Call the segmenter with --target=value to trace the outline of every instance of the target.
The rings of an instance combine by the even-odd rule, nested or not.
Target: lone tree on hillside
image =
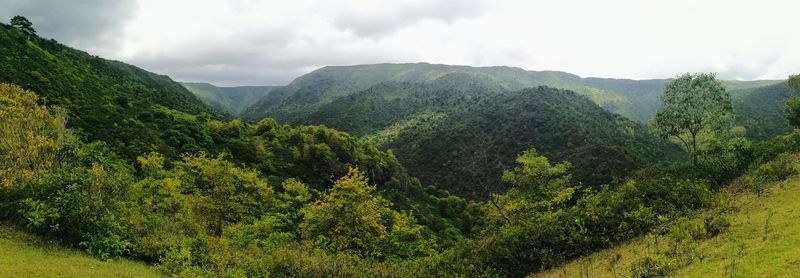
[[[800,74],[795,75],[790,75],[787,83],[790,88],[796,95],[786,99],[785,102],[788,108],[788,115],[787,117],[791,125],[797,128],[800,128]]]
[[[723,129],[732,120],[733,112],[730,95],[719,80],[711,73],[687,74],[679,76],[666,85],[665,93],[662,97],[663,106],[654,117],[653,124],[657,133],[665,138],[674,138],[680,141],[689,155],[692,165],[696,165],[698,148],[700,148],[701,140]]]
[[[32,27],[32,23],[26,18],[22,16],[17,15],[12,18],[10,22],[11,26],[12,26],[18,29],[28,36],[28,39],[30,39],[30,36],[35,35],[36,33],[35,29]]]

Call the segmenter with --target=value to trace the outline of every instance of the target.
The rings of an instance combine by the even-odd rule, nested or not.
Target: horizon
[[[363,64],[339,65],[325,65],[302,74],[292,79],[288,82],[283,84],[232,85],[228,86],[224,85],[218,85],[212,82],[199,80],[197,81],[183,80],[173,79],[178,82],[183,83],[205,84],[209,84],[219,88],[253,87],[287,86],[295,79],[327,67],[350,67],[374,65],[404,65],[423,64],[447,66],[462,67],[482,68],[505,67],[519,69],[529,72],[555,72],[569,74],[577,76],[580,78],[592,78],[603,79],[626,80],[640,81],[657,80],[670,80],[684,73],[676,73],[675,76],[666,78],[641,79],[629,78],[604,77],[590,76],[580,76],[580,75],[564,71],[552,70],[531,70],[523,68],[503,65],[485,66],[476,66],[452,64],[447,64],[424,62],[408,62],[406,63],[385,63]],[[756,81],[783,81],[787,78],[781,79],[754,79],[750,80],[736,79],[720,79],[724,81],[739,81],[743,82]]]
[[[683,72],[714,72],[726,80],[777,80],[800,71],[800,53],[791,50],[800,48],[800,38],[792,36],[793,12],[800,9],[800,3],[780,0],[746,3],[716,0],[699,3],[690,0],[644,3],[628,0],[602,2],[573,0],[564,2],[507,0],[489,3],[474,0],[400,1],[365,2],[342,0],[319,3],[300,1],[289,3],[274,1],[185,1],[129,0],[109,2],[92,0],[75,3],[49,2],[45,0],[0,0],[5,9],[0,14],[4,22],[16,14],[29,18],[41,35],[100,56],[129,63],[182,81],[203,82],[228,86],[287,84],[296,77],[327,65],[336,66],[359,64],[428,62],[435,64],[482,66],[510,66],[532,71],[553,70],[589,77],[642,80],[671,78]]]

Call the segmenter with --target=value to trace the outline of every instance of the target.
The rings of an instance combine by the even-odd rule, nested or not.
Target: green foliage
[[[39,98],[32,92],[23,89],[17,86],[0,83],[0,187],[14,187],[34,179],[41,173],[52,167],[56,156],[69,133],[65,127],[65,116],[63,110],[56,108],[47,108],[38,105]]]
[[[309,205],[305,212],[300,228],[304,239],[311,240],[314,244],[332,252],[347,251],[360,256],[376,258],[397,257],[409,257],[432,252],[431,246],[426,246],[422,233],[422,227],[413,223],[413,218],[409,215],[393,211],[386,200],[377,195],[374,187],[369,185],[366,178],[355,169],[351,169],[347,175],[337,180],[328,193],[319,200]]]
[[[521,154],[516,160],[518,166],[509,171],[504,171],[502,178],[503,181],[512,185],[511,189],[501,199],[507,203],[503,209],[514,221],[509,222],[513,224],[521,219],[527,219],[531,212],[537,213],[548,210],[570,199],[575,189],[570,186],[571,177],[566,173],[570,166],[568,162],[551,165],[546,157],[538,155],[535,149],[529,149]]]
[[[781,83],[760,87],[732,90],[733,105],[735,113],[735,124],[742,126],[746,129],[747,137],[756,140],[765,140],[778,135],[784,134],[792,130],[786,116],[787,102],[792,93],[786,84],[782,82]]]
[[[577,181],[594,186],[609,182],[615,177],[622,177],[645,162],[671,159],[678,150],[648,133],[643,126],[606,112],[585,98],[570,92],[546,88],[540,88],[511,92],[502,92],[502,87],[486,76],[473,76],[461,73],[442,76],[424,84],[404,83],[385,83],[374,86],[365,91],[335,100],[307,116],[301,123],[319,123],[366,137],[392,150],[411,173],[425,184],[432,184],[465,197],[484,197],[493,192],[502,192],[507,187],[499,181],[503,168],[513,165],[513,157],[532,146],[557,161],[569,161],[575,166],[572,173]],[[475,187],[475,181],[485,181],[485,185]]]
[[[36,181],[27,184],[17,192],[22,200],[17,209],[23,223],[32,230],[54,235],[68,241],[77,243],[92,254],[101,258],[114,257],[130,253],[131,241],[124,221],[130,214],[127,199],[129,187],[133,182],[132,170],[130,166],[119,160],[101,144],[84,144],[73,139],[68,140],[51,170],[41,174]]]
[[[800,75],[790,75],[787,84],[790,89],[794,92],[795,96],[792,97],[785,100],[785,103],[788,107],[788,119],[791,125],[795,127],[800,127],[800,96],[796,96],[800,93]]]
[[[788,108],[788,114],[787,118],[790,124],[795,127],[800,127],[800,97],[791,97],[786,99],[784,103],[785,103]]]
[[[800,167],[796,162],[800,159],[800,155],[796,154],[783,153],[768,162],[759,165],[748,174],[744,180],[746,188],[760,195],[764,193],[767,185],[773,182],[785,180],[789,177],[800,173]]]
[[[0,67],[0,83],[12,83],[36,92],[48,104],[60,106],[67,111],[68,127],[78,129],[77,134],[91,141],[98,140],[103,141],[117,153],[131,160],[143,153],[154,151],[166,154],[172,158],[177,158],[181,152],[210,148],[210,141],[203,139],[207,135],[196,129],[196,123],[178,119],[164,111],[181,111],[198,115],[207,112],[207,108],[182,86],[165,76],[157,75],[120,62],[105,60],[34,35],[30,36],[8,25],[0,25],[0,51],[3,55],[3,61]]]
[[[28,36],[36,35],[36,32],[31,22],[26,18],[18,15],[13,17],[10,21],[10,25],[15,28],[16,28]]]
[[[708,143],[706,148],[699,152],[697,164],[698,171],[702,173],[712,182],[715,187],[719,187],[726,184],[743,173],[754,159],[753,155],[752,144],[747,139],[740,137],[729,137],[725,138],[718,138]]]
[[[266,182],[261,179],[256,171],[236,167],[230,162],[220,157],[210,158],[202,154],[198,156],[185,156],[182,162],[176,165],[182,186],[181,190],[185,192],[191,192],[193,196],[189,201],[194,204],[195,208],[204,220],[212,235],[219,235],[224,227],[239,222],[251,222],[267,212],[268,208],[272,206],[273,190]]]
[[[527,72],[510,68],[476,68],[433,65],[382,65],[324,69],[265,95],[271,114],[298,122],[322,123],[363,135],[375,135],[366,140],[323,126],[288,126],[267,118],[253,124],[211,115],[187,90],[171,80],[122,63],[103,60],[35,36],[28,39],[19,30],[5,25],[0,26],[0,47],[7,62],[0,66],[0,81],[13,81],[41,91],[43,100],[16,86],[0,85],[1,165],[0,219],[79,247],[104,260],[125,255],[157,264],[168,274],[191,277],[344,276],[410,277],[415,276],[520,276],[570,260],[653,230],[667,231],[667,249],[638,264],[642,275],[665,273],[696,258],[692,241],[720,234],[730,225],[723,213],[706,215],[702,220],[686,221],[679,217],[717,201],[710,190],[732,179],[749,166],[748,160],[771,161],[771,155],[797,149],[797,133],[755,144],[739,137],[718,137],[703,144],[696,166],[641,166],[673,154],[671,145],[649,135],[643,126],[602,109],[642,113],[648,109],[630,110],[631,102],[651,103],[647,96],[630,102],[636,89],[649,91],[664,81],[641,84],[630,81],[585,79],[559,72]],[[752,169],[760,184],[797,174],[796,157],[787,155]],[[427,184],[437,184],[466,196],[490,195],[489,201],[467,201],[431,186],[424,186],[401,165],[402,161]],[[586,96],[545,87],[517,90],[534,84],[546,84],[573,89]],[[718,92],[722,86],[712,78],[700,83]],[[40,103],[62,105],[69,117],[57,107],[46,107]],[[78,128],[76,137],[64,127],[68,126]],[[664,230],[664,224],[674,222],[674,228]]]
[[[713,137],[715,133],[728,127],[728,123],[732,118],[732,109],[731,98],[721,82],[716,79],[715,75],[702,73],[693,75],[687,73],[678,77],[667,85],[663,98],[663,106],[653,119],[653,125],[657,133],[668,138],[675,138],[681,142],[690,156],[692,164],[695,165],[698,152],[703,146],[702,136],[706,135]]]

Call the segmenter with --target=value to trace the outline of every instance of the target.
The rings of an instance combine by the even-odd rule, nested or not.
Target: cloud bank
[[[424,62],[480,66],[507,65],[533,70],[561,70],[584,76],[644,79],[670,77],[683,72],[712,71],[727,79],[778,79],[800,71],[800,36],[796,35],[796,11],[800,9],[800,3],[789,0],[735,1],[712,0],[638,1],[631,0],[591,1],[568,0],[564,1],[394,0],[381,1],[331,0],[258,1],[254,0],[207,1],[196,0],[46,1],[0,0],[0,16],[24,15],[33,21],[39,33],[108,58],[121,60],[185,81],[205,81],[220,85],[286,84],[296,77],[322,66],[393,62]]]

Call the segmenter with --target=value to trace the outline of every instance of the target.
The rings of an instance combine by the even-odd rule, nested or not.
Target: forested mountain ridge
[[[568,91],[542,87],[517,91],[509,91],[489,77],[462,73],[452,73],[426,83],[387,82],[376,85],[362,92],[340,98],[321,106],[313,113],[298,122],[305,124],[322,124],[362,136],[380,146],[390,149],[407,168],[424,183],[433,184],[466,197],[484,196],[491,192],[502,192],[506,188],[498,181],[502,170],[513,164],[513,155],[531,147],[558,161],[571,161],[577,181],[596,186],[610,182],[614,177],[621,178],[634,169],[648,162],[664,161],[675,157],[678,150],[666,142],[649,134],[643,125],[605,111],[586,97]],[[488,182],[476,184],[482,178]]]
[[[242,112],[242,111],[262,98],[272,91],[283,86],[251,86],[223,87],[215,86],[208,83],[186,82],[180,83],[201,100],[215,111],[219,113],[224,113],[235,116]]]
[[[242,115],[246,120],[256,120],[266,115],[281,120],[301,118],[303,114],[337,98],[359,92],[379,83],[390,81],[419,83],[430,81],[451,73],[462,73],[489,78],[507,90],[518,90],[529,87],[546,86],[573,90],[588,96],[603,106],[623,111],[633,105],[614,92],[604,92],[600,89],[580,85],[581,77],[564,72],[550,71],[528,71],[518,68],[501,66],[493,67],[475,67],[420,63],[414,64],[383,64],[348,66],[328,66],[297,78],[284,88],[264,98],[246,110]]]
[[[578,86],[574,90],[529,85],[539,81],[553,84],[584,79],[564,73],[539,71],[534,79],[524,70],[501,67],[451,71],[449,66],[389,65],[393,73],[377,70],[387,65],[365,66],[341,76],[334,72],[323,78],[305,77],[293,89],[282,88],[264,97],[281,100],[275,111],[294,126],[267,117],[251,123],[214,113],[173,80],[120,63],[103,60],[37,37],[30,21],[16,15],[1,33],[4,64],[0,86],[0,225],[37,234],[104,260],[123,257],[151,264],[166,275],[188,277],[522,277],[637,238],[669,235],[641,258],[624,267],[630,277],[663,277],[707,258],[695,248],[697,241],[722,238],[733,227],[730,193],[751,192],[755,198],[771,192],[773,184],[799,174],[800,130],[752,143],[732,121],[751,117],[737,114],[729,90],[713,73],[683,74],[663,83],[662,102],[647,126],[612,112],[615,104],[626,104],[624,94],[605,94],[606,90]],[[800,127],[800,74],[785,83],[731,83],[752,109],[766,116],[748,124],[758,127],[788,107],[788,124]],[[642,84],[632,81],[588,79],[610,90],[646,90],[663,81]],[[760,234],[753,238],[758,245],[773,237],[772,212],[761,212],[755,226]],[[616,277],[621,257],[615,256],[605,265]],[[321,123],[354,132],[356,136],[325,126],[300,123]],[[783,101],[785,84],[794,91],[788,101]],[[787,210],[785,221],[793,220],[790,206],[771,206]],[[30,86],[46,91],[42,99]],[[773,260],[786,262],[792,252]]]
[[[40,101],[49,106],[56,106],[65,111],[65,127],[82,141],[96,143],[111,148],[100,153],[107,156],[118,155],[129,163],[146,154],[157,153],[176,161],[188,155],[209,155],[257,170],[264,179],[278,183],[291,178],[309,185],[309,189],[323,191],[332,186],[335,178],[346,175],[351,167],[362,170],[383,196],[403,210],[418,211],[419,222],[429,223],[440,231],[452,226],[435,210],[440,198],[448,196],[434,188],[423,188],[415,177],[410,176],[393,155],[346,133],[320,126],[290,126],[267,118],[251,125],[227,116],[217,114],[182,85],[166,76],[155,74],[122,62],[106,60],[35,35],[30,36],[11,26],[2,24],[0,28],[0,51],[7,53],[0,68],[0,84],[14,84],[41,94]],[[232,88],[244,98],[266,93],[275,87],[259,86]],[[465,202],[455,198],[444,202]]]
[[[463,73],[490,79],[506,90],[518,90],[531,87],[544,86],[570,90],[587,96],[606,110],[619,114],[633,120],[645,123],[654,114],[661,104],[659,97],[669,79],[639,80],[588,77],[584,78],[569,73],[556,71],[528,71],[520,68],[500,66],[492,67],[477,67],[419,63],[413,64],[379,64],[344,66],[327,66],[297,78],[288,85],[263,98],[241,113],[244,119],[254,121],[267,116],[282,120],[297,120],[317,109],[322,105],[341,97],[357,93],[379,83],[392,81],[397,82],[424,83],[452,73]],[[746,81],[729,80],[723,82],[729,90],[746,90],[780,83],[780,80],[768,80]]]
[[[792,129],[786,116],[788,107],[784,104],[784,100],[793,95],[785,80],[781,82],[763,86],[734,89],[730,91],[733,99],[733,106],[736,113],[736,124],[743,126],[746,130],[748,137],[757,140],[763,140],[792,131]]]
[[[80,133],[90,140],[103,140],[124,156],[133,157],[147,151],[158,151],[166,154],[173,155],[207,145],[206,139],[197,137],[193,127],[169,117],[168,109],[198,115],[209,113],[208,108],[186,89],[166,76],[155,74],[121,62],[106,60],[35,35],[30,37],[13,27],[3,24],[0,27],[0,51],[3,55],[0,67],[0,82],[12,83],[37,92],[50,104],[61,106],[68,111],[68,126],[80,129]]]

